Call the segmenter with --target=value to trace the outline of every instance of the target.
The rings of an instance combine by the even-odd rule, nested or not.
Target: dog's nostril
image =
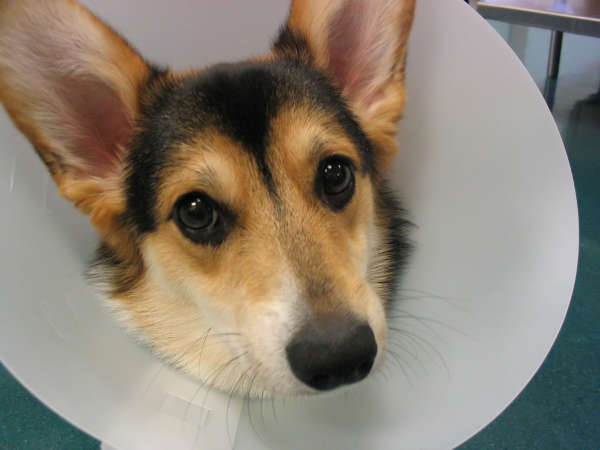
[[[330,318],[308,325],[301,329],[294,337],[286,349],[288,360],[293,373],[300,380],[312,388],[319,390],[329,390],[344,384],[357,382],[365,378],[371,370],[377,351],[377,346],[373,332],[368,324],[358,324],[345,318]]]
[[[364,361],[359,367],[359,376],[363,378],[369,373],[372,367],[373,363],[373,359],[371,359]]]
[[[350,372],[346,380],[347,383],[352,383],[357,382],[363,379],[367,376],[370,371],[373,364],[373,359],[369,359],[364,361],[358,366]]]
[[[336,378],[330,374],[323,373],[319,373],[311,377],[311,378],[307,384],[319,390],[327,390],[332,389],[338,385]]]

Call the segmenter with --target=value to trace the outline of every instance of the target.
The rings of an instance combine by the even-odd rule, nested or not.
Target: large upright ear
[[[125,201],[122,186],[124,153],[132,135],[134,121],[139,111],[139,93],[151,70],[126,42],[87,10],[73,0],[0,0],[0,100],[15,123],[31,142],[47,166],[63,195],[78,206],[104,234],[109,233],[116,216],[123,210]]]
[[[383,153],[380,158],[388,160],[395,148],[394,138],[398,121],[402,114],[405,102],[404,77],[407,44],[415,9],[415,0],[293,0],[288,21],[274,47],[274,52],[302,58],[306,62],[310,61],[328,74],[360,121],[369,136]],[[307,56],[303,47],[307,47]]]

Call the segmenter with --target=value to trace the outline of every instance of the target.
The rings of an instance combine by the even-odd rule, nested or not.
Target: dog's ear
[[[415,8],[415,0],[293,0],[289,18],[274,46],[275,54],[301,59],[303,62],[316,65],[330,77],[360,121],[362,126],[383,154],[378,155],[385,165],[395,148],[394,138],[398,121],[403,112],[405,100],[404,85],[404,73],[407,43]]]
[[[49,169],[63,196],[75,203],[104,234],[110,232],[111,223],[124,207],[122,184],[125,153],[139,108],[139,93],[150,74],[150,69],[140,56],[120,37],[88,11],[73,0],[24,0],[14,1],[0,0],[0,100],[15,123],[31,142]]]

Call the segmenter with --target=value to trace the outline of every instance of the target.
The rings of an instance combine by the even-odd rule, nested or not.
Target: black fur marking
[[[139,281],[144,271],[141,255],[137,252],[135,255],[136,260],[128,261],[121,260],[109,246],[105,242],[101,242],[95,253],[95,256],[86,273],[87,279],[93,284],[106,291],[105,294],[112,296],[126,293],[132,290]]]
[[[164,78],[169,69],[152,64],[146,61],[149,71],[148,76],[146,80],[145,87],[148,88],[154,86],[156,82],[157,82]],[[145,100],[142,95],[139,100],[141,101]],[[139,106],[142,107],[142,105]]]
[[[273,44],[273,48],[274,52],[280,55],[291,59],[295,59],[309,65],[313,64],[313,58],[306,38],[290,28],[285,24],[280,30],[278,35]]]
[[[147,85],[146,94],[149,98],[142,97],[141,106],[142,116],[138,121],[137,127],[140,131],[133,137],[127,162],[128,170],[126,182],[127,196],[127,219],[134,224],[140,233],[148,232],[154,230],[156,226],[155,219],[153,212],[159,180],[159,173],[167,160],[169,143],[184,140],[185,135],[174,119],[169,117],[168,113],[178,88],[175,83],[165,80],[164,74],[155,69]],[[153,90],[159,90],[160,94],[155,96]]]
[[[127,207],[129,218],[140,233],[152,232],[157,226],[154,210],[160,174],[168,163],[170,152],[175,151],[180,144],[191,141],[199,131],[208,126],[215,127],[239,142],[253,157],[269,190],[276,196],[276,191],[269,167],[268,149],[269,145],[270,124],[283,104],[309,102],[315,109],[324,111],[333,116],[357,147],[361,158],[361,170],[365,173],[374,173],[374,158],[371,144],[340,96],[337,90],[322,73],[293,58],[284,57],[275,61],[222,64],[180,80],[174,80],[166,77],[157,71],[147,89],[146,99],[142,99],[142,113],[138,125],[138,133],[134,136],[128,160],[127,195]]]
[[[400,203],[386,184],[387,183],[381,183],[377,190],[376,199],[378,208],[382,216],[386,218],[386,228],[382,245],[382,251],[386,253],[389,264],[386,268],[386,275],[385,280],[382,284],[387,297],[386,307],[389,309],[393,304],[389,301],[394,299],[401,274],[409,259],[415,247],[408,237],[408,230],[415,225],[405,218],[406,214],[405,210],[401,207]]]
[[[273,179],[267,163],[267,151],[269,136],[270,122],[276,114],[279,106],[277,99],[277,80],[275,75],[269,67],[250,63],[222,64],[214,67],[203,73],[196,79],[189,79],[190,89],[205,109],[211,125],[216,126],[242,144],[255,160],[268,188],[274,192]]]

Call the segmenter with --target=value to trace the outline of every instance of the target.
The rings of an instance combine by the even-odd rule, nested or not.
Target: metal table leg
[[[556,79],[558,75],[559,69],[563,36],[563,31],[552,31],[550,47],[548,60],[547,73],[547,77],[552,79]]]

